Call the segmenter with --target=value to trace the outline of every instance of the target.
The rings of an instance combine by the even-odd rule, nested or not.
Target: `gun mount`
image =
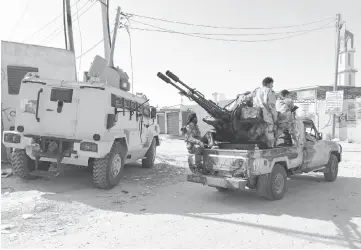
[[[240,144],[247,143],[259,143],[250,141],[249,131],[254,124],[263,122],[261,111],[261,109],[253,107],[249,107],[246,103],[239,103],[233,110],[229,110],[224,107],[221,107],[211,100],[207,100],[202,93],[182,82],[178,77],[168,70],[166,72],[166,76],[160,72],[158,72],[157,76],[164,81],[179,90],[180,94],[185,96],[192,100],[202,107],[211,117],[210,119],[203,118],[202,120],[209,125],[215,128],[214,139],[216,141]]]

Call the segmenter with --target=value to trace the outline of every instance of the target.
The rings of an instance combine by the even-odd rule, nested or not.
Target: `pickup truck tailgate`
[[[246,163],[246,158],[248,151],[246,150],[230,150],[210,149],[206,149],[204,155],[204,162],[207,169],[217,171],[221,171],[232,172],[241,168],[244,168]]]

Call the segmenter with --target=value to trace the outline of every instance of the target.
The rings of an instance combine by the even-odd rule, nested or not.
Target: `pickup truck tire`
[[[30,171],[31,172],[35,171],[35,161],[30,158],[26,153],[27,152],[23,149],[14,149],[14,150],[11,157],[11,164],[15,175],[20,177],[20,178],[28,180],[33,180],[38,178],[35,176],[30,175]],[[51,162],[39,162],[38,167],[38,169],[44,171],[48,171],[50,167]]]
[[[154,163],[156,155],[156,141],[154,137],[152,141],[152,142],[146,154],[145,155],[146,158],[142,160],[142,168],[152,168],[154,165]]]
[[[337,157],[333,154],[331,154],[329,161],[326,166],[326,169],[329,171],[326,173],[324,173],[324,179],[329,182],[332,182],[336,180],[338,173],[338,161]]]
[[[94,159],[93,166],[93,181],[96,187],[102,189],[110,189],[116,186],[119,182],[121,178],[124,169],[124,165],[126,153],[126,149],[122,143],[116,141],[113,145],[111,151],[104,158],[100,158]]]
[[[287,190],[287,174],[283,166],[278,164],[275,164],[271,173],[269,174],[262,175],[258,177],[257,185],[257,189],[256,190],[258,195],[266,198],[269,200],[279,200],[283,198]]]

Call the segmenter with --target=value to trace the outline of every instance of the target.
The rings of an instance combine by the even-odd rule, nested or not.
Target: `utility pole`
[[[104,57],[107,61],[109,64],[110,60],[110,52],[111,48],[110,39],[110,33],[108,27],[108,10],[109,0],[99,0],[101,4],[102,23],[103,29],[103,33],[104,43],[103,41],[104,47]]]
[[[72,24],[71,9],[70,4],[70,0],[66,0],[66,10],[67,20],[68,32],[69,46],[68,46],[70,51],[75,52],[74,47],[73,33]]]
[[[342,28],[341,21],[341,14],[337,14],[336,19],[336,52],[335,73],[335,78],[334,82],[333,91],[337,91],[338,75],[339,54],[340,50],[340,29]],[[333,114],[332,121],[332,137],[334,140],[335,136],[336,119],[336,115],[334,114]]]
[[[118,5],[117,12],[115,22],[114,31],[112,41],[110,54],[109,59],[109,66],[114,67],[114,63],[113,58],[114,54],[115,44],[117,33],[118,28],[119,24],[119,20],[121,11],[121,9]]]

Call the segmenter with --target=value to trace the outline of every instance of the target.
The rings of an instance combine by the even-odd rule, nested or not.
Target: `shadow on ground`
[[[125,171],[125,176],[120,185],[111,190],[99,190],[93,187],[91,175],[82,170],[73,169],[66,172],[64,177],[53,180],[47,180],[23,181],[13,177],[2,179],[2,191],[14,192],[36,190],[44,192],[43,197],[48,200],[60,202],[78,202],[98,209],[142,215],[157,214],[170,214],[239,225],[266,230],[315,241],[334,244],[344,247],[355,248],[360,247],[361,241],[361,234],[359,226],[352,221],[355,217],[361,217],[361,178],[339,176],[335,182],[331,183],[325,182],[322,175],[305,175],[293,177],[288,181],[288,192],[283,200],[271,202],[258,197],[253,191],[243,192],[230,191],[225,193],[219,193],[215,189],[185,182],[184,170],[175,165],[163,163],[157,163],[153,169],[142,169],[136,164],[128,166]],[[253,215],[288,216],[314,220],[331,221],[336,225],[339,231],[337,236],[324,236],[321,232],[317,234],[271,226],[260,223],[252,223],[232,220],[216,217],[224,214],[249,214]],[[120,202],[126,199],[130,200],[139,196],[143,199],[153,199],[145,206],[136,202]],[[147,190],[152,190],[151,195],[141,196]]]

